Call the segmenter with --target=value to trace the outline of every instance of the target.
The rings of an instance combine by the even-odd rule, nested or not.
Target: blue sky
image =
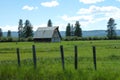
[[[116,23],[117,23],[116,28],[119,29],[120,29],[120,0],[1,0],[0,3],[0,29],[1,27],[3,31],[9,31],[7,30],[16,31],[18,30],[18,25],[19,19],[22,19],[24,23],[26,19],[30,20],[30,21],[33,26],[33,30],[35,30],[39,27],[42,27],[47,26],[47,23],[49,19],[51,19],[53,24],[53,26],[59,26],[59,28],[61,31],[66,29],[67,24],[70,23],[74,25],[76,21],[79,21],[81,25],[82,30],[106,30],[107,28],[106,26],[109,19],[110,18],[114,18]]]

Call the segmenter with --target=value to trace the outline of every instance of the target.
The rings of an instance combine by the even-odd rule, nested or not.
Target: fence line
[[[36,62],[37,62],[36,58],[36,54],[35,45],[32,45],[33,55],[33,60],[35,70],[37,66]]]
[[[16,49],[17,55],[17,59],[19,68],[21,66],[20,59],[20,55],[19,48]]]
[[[91,47],[93,48],[93,61],[95,70],[97,70],[96,59],[96,47],[95,46]]]
[[[63,45],[61,45],[60,47],[61,57],[62,65],[63,71],[65,69],[65,65],[64,58],[64,54]]]
[[[74,47],[74,67],[77,71],[78,67],[78,49],[76,45]],[[64,50],[63,45],[60,45],[61,61],[62,65],[62,69],[65,70],[65,63],[64,54]],[[37,63],[36,54],[36,50],[35,45],[32,45],[33,57],[33,62],[35,70],[37,67]],[[94,69],[97,70],[97,66],[96,57],[96,47],[94,46],[92,46],[93,53],[93,57]],[[16,50],[17,56],[17,60],[19,68],[21,66],[20,57],[20,52],[18,47]]]
[[[75,54],[75,69],[79,68],[78,67],[78,53],[77,46],[74,47],[75,51],[74,50]]]

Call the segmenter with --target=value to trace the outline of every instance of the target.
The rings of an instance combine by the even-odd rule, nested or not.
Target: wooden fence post
[[[20,57],[19,48],[16,49],[17,55],[17,59],[19,68],[21,66],[20,61]]]
[[[60,47],[61,57],[62,65],[63,71],[65,69],[64,60],[64,52],[62,44]]]
[[[97,70],[96,59],[96,48],[97,47],[93,46],[93,58],[94,66],[95,70]]]
[[[75,51],[75,61],[74,66],[75,64],[75,69],[79,68],[78,67],[78,57],[77,46],[74,47]]]
[[[36,54],[35,45],[32,45],[33,55],[33,60],[35,70],[36,68],[36,64],[37,66],[36,61]]]

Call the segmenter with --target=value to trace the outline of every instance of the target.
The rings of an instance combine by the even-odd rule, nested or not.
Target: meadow
[[[0,80],[119,80],[120,78],[120,40],[92,40],[90,41],[63,41],[59,43],[38,43],[30,42],[6,42],[0,43]],[[74,68],[74,46],[77,45],[78,49],[78,68],[76,71]],[[33,62],[32,45],[35,45],[36,49],[37,61],[37,67],[38,68],[34,69]],[[61,57],[60,50],[60,45],[63,45],[64,49],[65,63],[65,70],[62,69]],[[94,70],[93,59],[92,46],[96,46],[97,67],[97,70]],[[16,48],[18,48],[20,49],[21,65],[20,67],[18,66],[17,61]]]

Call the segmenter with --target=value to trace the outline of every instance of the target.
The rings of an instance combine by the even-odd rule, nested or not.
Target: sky
[[[2,30],[3,31],[7,31],[9,30],[14,31],[18,31],[18,23],[20,19],[22,19],[24,23],[27,20],[29,20],[33,26],[33,30],[36,31],[38,27],[46,27],[47,25],[48,20],[51,19],[53,26],[59,26],[59,30],[61,31],[65,31],[66,29],[67,24],[69,23],[74,26],[76,21],[80,21],[79,22],[81,26],[82,30],[106,30],[107,28],[107,23],[110,18],[113,18],[115,21],[116,25],[116,29],[120,29],[120,0],[1,0],[0,3],[0,27]]]

